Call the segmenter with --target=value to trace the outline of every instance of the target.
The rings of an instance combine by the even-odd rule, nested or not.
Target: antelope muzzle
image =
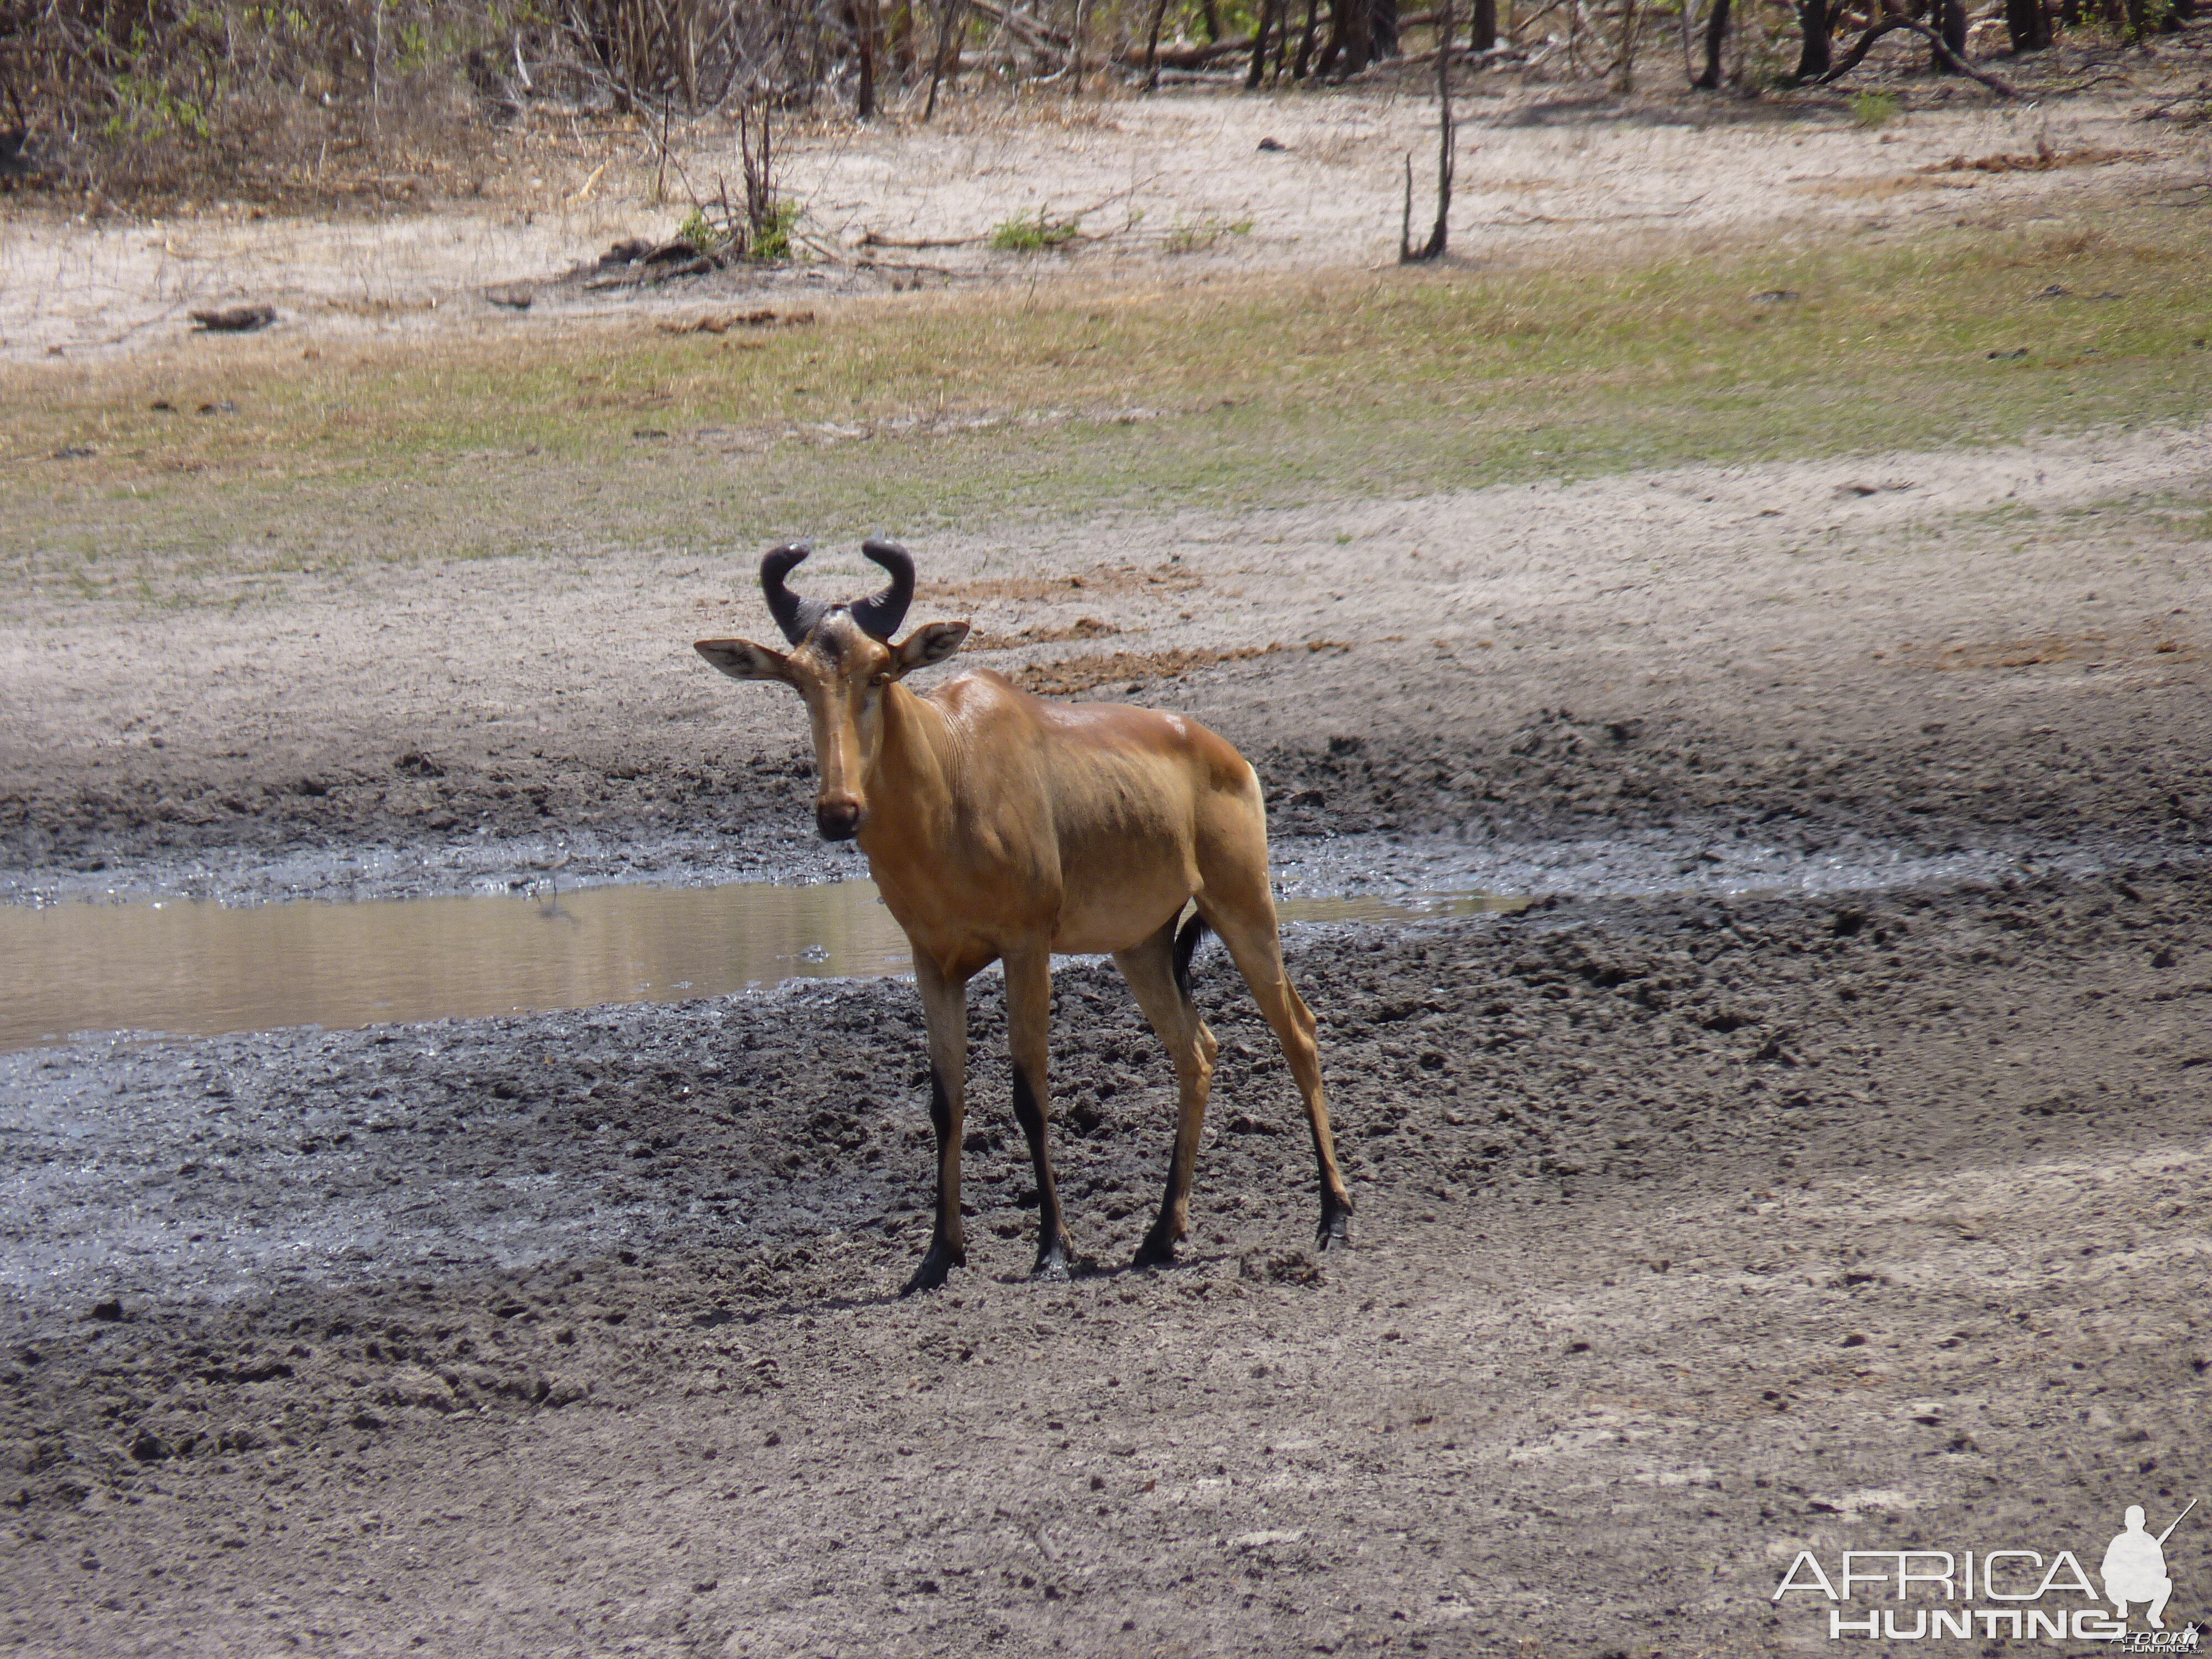
[[[848,842],[857,835],[864,818],[864,806],[859,799],[840,797],[817,799],[816,816],[818,832],[826,842]]]

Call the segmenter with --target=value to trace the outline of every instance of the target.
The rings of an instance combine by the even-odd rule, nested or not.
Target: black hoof
[[[952,1267],[965,1266],[965,1251],[933,1246],[899,1293],[903,1297],[919,1291],[941,1288]]]
[[[1352,1212],[1349,1208],[1332,1207],[1325,1209],[1317,1231],[1316,1249],[1324,1253],[1332,1249],[1350,1249],[1349,1224]]]
[[[1132,1265],[1139,1269],[1170,1267],[1177,1264],[1175,1241],[1165,1234],[1156,1232],[1147,1235],[1138,1249]]]

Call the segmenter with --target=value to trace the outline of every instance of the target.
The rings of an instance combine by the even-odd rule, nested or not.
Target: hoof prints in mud
[[[30,1053],[0,1061],[9,1289],[42,1315],[109,1297],[266,1294],[286,1286],[504,1267],[678,1245],[758,1263],[775,1249],[860,1235],[916,1253],[927,1234],[932,1169],[922,1048],[912,986],[902,981],[799,988],[730,1000],[327,1034],[281,1032],[173,1046]],[[2108,939],[2134,948],[2167,1014],[2202,1018],[2208,970],[2186,940],[2203,890],[2192,874],[1799,904],[1686,899],[1565,908],[1400,929],[1345,927],[1292,936],[1291,969],[1317,1012],[1346,1170],[1359,1188],[1446,1205],[1537,1182],[1662,1177],[1724,1152],[1839,1166],[1951,1148],[1984,1156],[2066,1119],[2183,1106],[2206,1074],[2181,1053],[2125,1083],[2070,1084],[2026,1030],[2001,1071],[2027,1092],[1993,1108],[1986,1052],[1968,1053],[1959,1092],[1934,1091],[1926,1067],[1898,1060],[1917,1043],[1958,1046],[1983,981],[2033,964],[2055,979]],[[1167,1059],[1109,966],[1070,963],[1056,975],[1055,1152],[1077,1243],[1106,1263],[1127,1261],[1155,1205],[1175,1109]],[[1304,1127],[1274,1042],[1212,946],[1196,979],[1222,1050],[1194,1212],[1194,1247],[1303,1243],[1314,1203]],[[1035,1221],[1035,1189],[1008,1109],[1002,1005],[987,993],[972,1017],[976,1075],[965,1146],[971,1262],[987,1273],[1018,1268]],[[2121,1006],[2090,987],[2079,1019]]]

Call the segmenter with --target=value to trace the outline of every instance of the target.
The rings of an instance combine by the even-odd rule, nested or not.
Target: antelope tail
[[[1173,974],[1177,988],[1187,1001],[1191,999],[1192,988],[1190,972],[1193,957],[1207,929],[1201,917],[1194,912],[1176,936],[1173,956]]]

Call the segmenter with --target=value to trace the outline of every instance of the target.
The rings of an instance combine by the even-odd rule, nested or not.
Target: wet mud
[[[798,978],[870,977],[911,973],[909,945],[866,879],[677,884],[576,881],[569,852],[512,858],[528,874],[476,880],[470,894],[376,899],[352,886],[319,897],[227,904],[215,898],[131,896],[155,874],[142,866],[127,886],[57,882],[0,912],[0,981],[15,988],[0,1008],[0,1051],[62,1042],[252,1031],[307,1025],[343,1028],[718,996]],[[1279,919],[1288,927],[1343,921],[1388,922],[1515,909],[1540,900],[1693,894],[1824,897],[1914,886],[1954,886],[2035,872],[2085,875],[2142,855],[2122,842],[2051,847],[2031,842],[1929,854],[1848,836],[1815,853],[1765,844],[1740,830],[1735,838],[1700,842],[1669,830],[1562,842],[1480,844],[1437,837],[1366,835],[1278,842],[1272,851]],[[424,878],[434,866],[387,854],[343,861],[369,879]]]
[[[1182,1267],[1125,1270],[1157,1197],[1174,1103],[1167,1062],[1109,968],[1064,965],[1057,978],[1053,1089],[1069,1224],[1097,1270],[1064,1287],[1028,1284],[1036,1198],[1010,1113],[999,1000],[976,998],[969,1265],[939,1296],[895,1297],[927,1233],[928,1127],[912,985],[848,981],[684,1006],[5,1058],[10,1331],[0,1431],[13,1462],[10,1641],[23,1651],[362,1651],[751,1653],[1330,1650],[1760,1651],[1826,1644],[1811,1615],[1771,1606],[1776,1540],[1833,1548],[1967,1530],[2095,1532],[2124,1503],[2191,1487],[2212,1417],[2212,1327],[2201,1297],[2212,1139],[2212,905],[2197,862],[1830,898],[1559,901],[1514,915],[1299,931],[1291,968],[1316,1009],[1358,1220],[1352,1252],[1316,1255],[1314,1182],[1292,1086],[1225,961],[1200,958],[1197,994],[1224,1050]]]

